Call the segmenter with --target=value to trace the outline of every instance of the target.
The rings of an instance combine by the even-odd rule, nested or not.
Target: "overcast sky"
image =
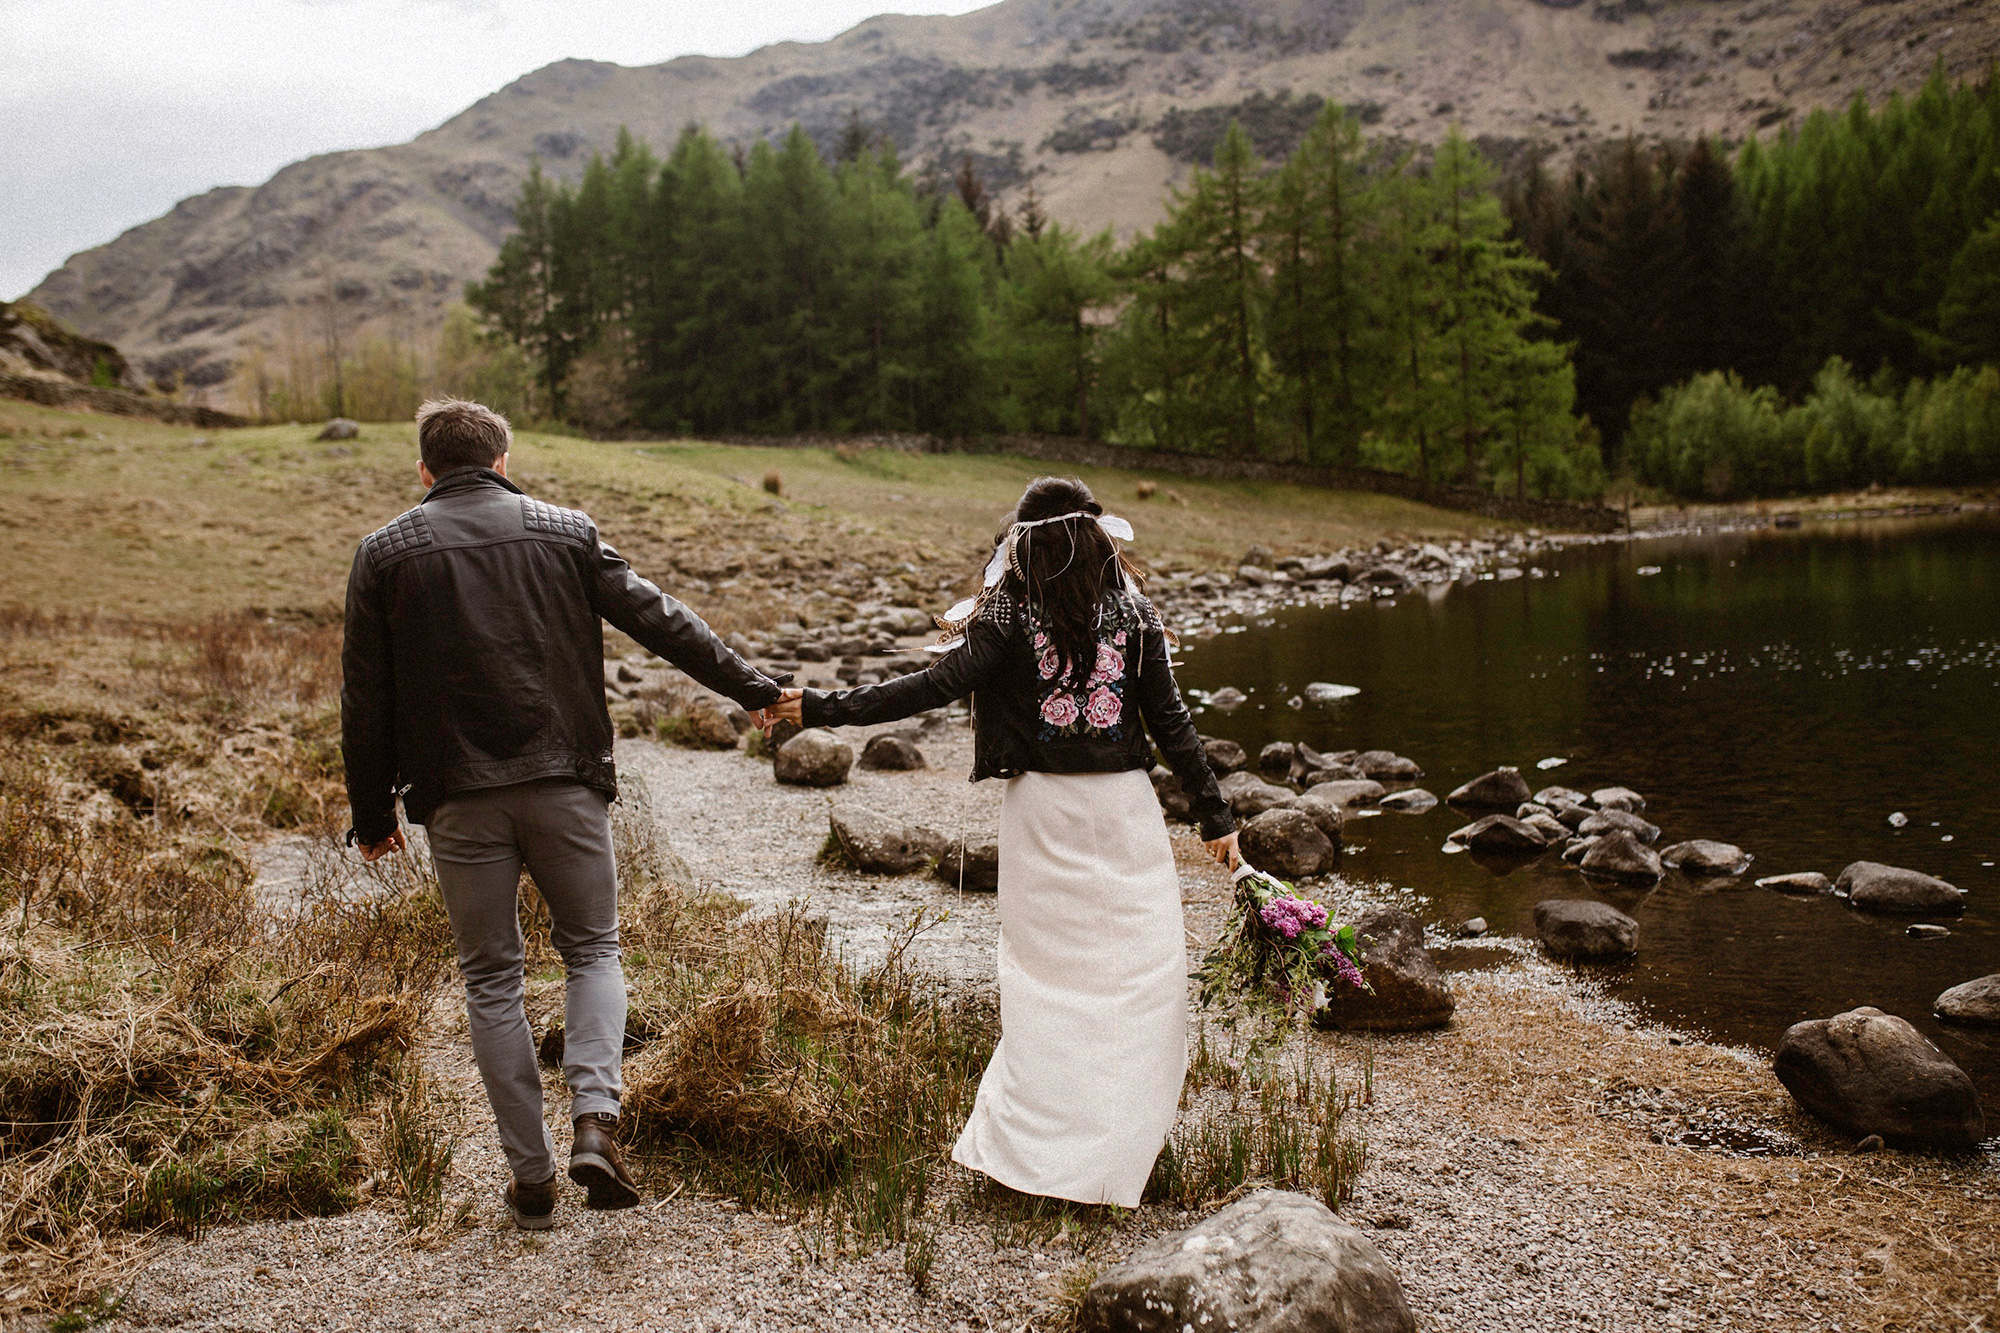
[[[69,256],[162,213],[180,199],[219,185],[260,183],[286,164],[309,154],[405,141],[524,73],[567,56],[644,66],[684,54],[739,55],[775,41],[825,39],[879,12],[964,13],[989,0],[383,0],[0,0],[0,299],[20,296]]]

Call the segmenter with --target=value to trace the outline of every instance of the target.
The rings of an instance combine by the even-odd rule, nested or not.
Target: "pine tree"
[[[1092,313],[1110,303],[1116,289],[1109,271],[1114,241],[1108,231],[1082,242],[1058,223],[1024,230],[1007,251],[1007,272],[1001,289],[1000,326],[1011,422],[1015,429],[1090,437],[1095,433],[1092,401],[1096,388],[1098,326],[1091,321]]]

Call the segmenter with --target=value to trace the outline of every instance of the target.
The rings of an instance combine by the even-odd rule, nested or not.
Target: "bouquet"
[[[1203,1006],[1211,1006],[1240,994],[1250,1003],[1288,1021],[1301,1008],[1308,1016],[1325,1003],[1329,981],[1373,992],[1360,970],[1361,954],[1352,926],[1334,926],[1324,905],[1298,895],[1292,885],[1244,864],[1235,871],[1236,900],[1230,922],[1196,974]]]

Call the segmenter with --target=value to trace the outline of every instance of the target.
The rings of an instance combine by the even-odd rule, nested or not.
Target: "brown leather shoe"
[[[552,1227],[556,1198],[553,1175],[547,1180],[538,1184],[524,1184],[517,1179],[511,1182],[504,1193],[510,1215],[517,1228],[525,1230],[543,1230]]]
[[[587,1191],[586,1207],[601,1210],[630,1208],[642,1201],[640,1191],[624,1164],[615,1139],[618,1116],[606,1113],[591,1113],[575,1118],[569,1178]]]

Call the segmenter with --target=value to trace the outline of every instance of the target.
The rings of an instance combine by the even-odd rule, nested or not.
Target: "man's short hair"
[[[466,467],[491,468],[511,449],[511,426],[503,416],[476,402],[451,398],[424,401],[416,414],[421,459],[434,478]]]

